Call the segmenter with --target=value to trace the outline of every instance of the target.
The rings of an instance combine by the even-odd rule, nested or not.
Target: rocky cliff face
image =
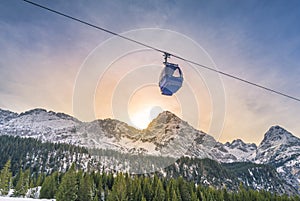
[[[266,133],[262,141],[258,147],[255,153],[255,157],[252,162],[263,164],[270,164],[276,168],[278,173],[280,173],[287,181],[298,189],[299,189],[300,177],[300,139],[293,135],[289,132],[283,128],[279,126],[272,126]]]
[[[266,133],[263,140],[258,147],[252,143],[245,143],[239,139],[223,144],[217,141],[211,136],[194,128],[170,112],[166,111],[158,115],[149,125],[145,130],[139,130],[130,126],[123,122],[112,119],[96,120],[92,122],[82,122],[71,116],[42,109],[35,109],[19,114],[4,110],[0,110],[0,134],[37,138],[44,141],[67,143],[92,148],[110,149],[124,153],[137,154],[141,154],[177,158],[184,156],[196,158],[209,158],[223,163],[244,162],[251,162],[261,164],[269,164],[276,168],[277,172],[285,178],[288,183],[299,189],[300,175],[300,139],[279,126],[273,126]]]

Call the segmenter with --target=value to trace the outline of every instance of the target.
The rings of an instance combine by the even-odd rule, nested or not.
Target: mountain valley
[[[272,126],[266,133],[263,140],[258,146],[252,143],[246,143],[239,139],[224,144],[217,141],[211,136],[194,128],[170,112],[166,111],[160,114],[143,130],[139,130],[120,121],[112,119],[97,120],[90,122],[82,122],[71,116],[42,109],[34,109],[20,114],[0,109],[0,134],[25,138],[34,138],[43,142],[64,143],[84,148],[85,153],[78,158],[86,158],[89,165],[96,167],[98,162],[105,158],[107,162],[102,162],[101,168],[118,171],[128,171],[145,174],[157,171],[164,175],[173,176],[179,173],[196,182],[212,184],[221,188],[224,180],[231,181],[232,190],[237,188],[239,181],[253,189],[263,189],[283,193],[294,194],[299,193],[300,173],[300,139],[290,133],[280,126]],[[225,177],[221,175],[203,177],[205,172],[199,170],[199,164],[203,159],[215,161],[222,166],[230,177]],[[60,168],[62,172],[75,160],[71,160],[67,163],[61,163]],[[190,171],[178,168],[182,159]],[[98,149],[103,150],[100,157]],[[269,185],[265,186],[269,176]],[[237,168],[235,172],[228,171]],[[277,191],[273,189],[280,189],[283,191]],[[202,175],[198,179],[197,174]],[[219,179],[220,182],[212,182]],[[157,158],[164,158],[162,161]],[[177,167],[178,172],[174,171]]]

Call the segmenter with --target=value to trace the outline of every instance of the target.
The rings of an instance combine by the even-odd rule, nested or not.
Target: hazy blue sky
[[[203,47],[215,62],[218,69],[300,98],[300,1],[264,1],[260,0],[236,1],[125,1],[62,1],[54,0],[50,1],[34,0],[36,2],[119,33],[142,28],[161,28],[178,32],[189,37]],[[72,101],[73,89],[77,74],[82,63],[92,50],[105,40],[109,39],[111,35],[78,23],[32,6],[20,0],[0,1],[0,108],[20,112],[33,108],[39,107],[72,114]],[[259,142],[263,137],[264,132],[272,125],[278,124],[300,137],[300,103],[247,85],[223,76],[226,99],[226,117],[220,141],[229,141],[238,137],[249,142]]]

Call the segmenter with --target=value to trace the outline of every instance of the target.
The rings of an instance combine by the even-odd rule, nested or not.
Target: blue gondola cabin
[[[179,64],[168,63],[170,62],[164,62],[165,66],[161,74],[159,84],[161,91],[162,94],[164,95],[171,96],[175,93],[182,87],[183,79],[183,75],[181,70],[178,65]]]

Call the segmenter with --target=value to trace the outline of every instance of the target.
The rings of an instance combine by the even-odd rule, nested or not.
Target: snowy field
[[[39,199],[25,198],[21,198],[5,197],[1,197],[0,195],[0,201],[55,201],[55,199]]]

